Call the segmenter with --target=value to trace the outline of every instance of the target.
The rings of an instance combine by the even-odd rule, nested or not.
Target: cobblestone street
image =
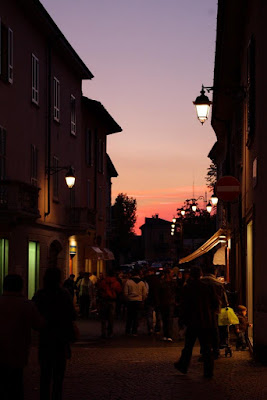
[[[184,343],[175,339],[173,343],[162,342],[158,336],[149,337],[145,332],[144,325],[140,327],[140,335],[136,337],[127,337],[123,335],[124,329],[124,323],[116,320],[114,337],[106,340],[100,338],[100,322],[95,320],[89,321],[78,321],[81,334],[80,341],[73,346],[72,353],[72,358],[68,363],[64,385],[64,399],[95,400],[140,400],[151,399],[160,400],[185,399],[196,400],[203,399],[210,400],[214,399],[221,400],[267,400],[267,368],[252,361],[249,351],[241,352],[233,352],[233,358],[225,358],[222,352],[222,357],[215,362],[214,378],[210,381],[203,378],[202,363],[198,362],[199,352],[199,346],[195,347],[190,368],[187,375],[183,375],[174,369],[173,362],[177,360]],[[37,349],[35,345],[31,353],[31,357],[29,365],[25,372],[25,400],[39,400],[39,371],[37,359]]]

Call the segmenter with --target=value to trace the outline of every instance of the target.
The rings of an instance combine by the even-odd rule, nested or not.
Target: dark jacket
[[[180,317],[182,322],[187,326],[192,327],[196,329],[208,329],[215,328],[217,324],[216,314],[218,313],[220,304],[214,288],[212,285],[207,285],[200,280],[189,279],[186,284],[183,288],[181,298],[181,302]]]
[[[214,288],[219,300],[220,304],[221,307],[225,307],[228,305],[228,301],[226,292],[223,284],[217,280],[217,278],[212,274],[207,274],[200,280],[204,283],[208,285],[212,285]]]
[[[152,306],[157,307],[159,304],[159,286],[160,282],[158,277],[155,275],[148,275],[145,280],[147,282],[148,286],[148,295],[146,299],[146,304]]]
[[[158,288],[158,292],[159,304],[162,308],[163,307],[176,304],[177,292],[177,284],[176,280],[171,279],[171,280],[162,279]]]
[[[20,368],[24,367],[27,364],[31,339],[31,329],[39,330],[43,327],[44,322],[33,302],[28,300],[22,295],[18,293],[11,293],[5,292],[0,298],[0,364]]]
[[[237,314],[239,321],[239,325],[234,326],[236,327],[234,328],[239,329],[240,332],[247,332],[247,330],[249,326],[249,324],[247,316],[242,315],[242,313],[237,312]]]
[[[37,292],[33,299],[40,313],[44,318],[46,322],[44,329],[40,333],[40,340],[39,345],[40,351],[49,352],[53,353],[54,352],[66,351],[66,356],[69,349],[69,343],[73,338],[73,322],[76,318],[76,312],[75,312],[72,299],[67,290],[60,288],[56,288],[54,289],[42,289]]]

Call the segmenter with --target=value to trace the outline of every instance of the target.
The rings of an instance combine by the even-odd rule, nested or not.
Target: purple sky
[[[205,194],[205,174],[210,161],[206,156],[216,140],[209,121],[202,126],[197,119],[192,102],[200,92],[202,83],[206,86],[212,86],[216,32],[217,0],[211,0],[60,0],[40,0],[45,8],[84,62],[95,76],[93,80],[83,83],[83,93],[88,97],[100,101],[116,121],[122,128],[124,132],[108,136],[108,152],[119,174],[118,178],[113,179],[113,200],[120,191],[137,199],[137,228],[144,223],[144,218],[156,213],[162,218],[170,220],[186,198],[193,196],[193,181],[195,190],[195,197]]]

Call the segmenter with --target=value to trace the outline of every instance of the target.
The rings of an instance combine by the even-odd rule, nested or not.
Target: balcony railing
[[[95,229],[96,223],[96,214],[95,210],[86,208],[87,207],[73,207],[69,209],[68,208],[69,221],[71,225],[82,228],[88,229],[90,228]]]
[[[35,219],[41,217],[38,208],[38,196],[39,188],[35,186],[25,183],[26,182],[4,180],[6,181],[0,181],[0,215],[1,219],[5,218],[6,219],[10,217],[29,218],[33,218]]]

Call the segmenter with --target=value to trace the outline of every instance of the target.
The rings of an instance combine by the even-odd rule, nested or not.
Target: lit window
[[[76,135],[76,100],[74,96],[72,94],[71,96],[71,134]]]
[[[33,102],[38,105],[39,103],[39,61],[37,57],[33,54],[32,55],[32,102]]]
[[[60,84],[59,80],[55,77],[54,78],[54,120],[59,122],[60,118]]]

